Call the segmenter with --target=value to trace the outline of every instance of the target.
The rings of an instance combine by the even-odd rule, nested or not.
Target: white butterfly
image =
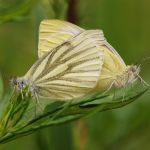
[[[71,39],[57,46],[41,56],[24,76],[13,79],[13,83],[18,90],[21,91],[28,86],[30,91],[34,97],[40,98],[44,98],[59,99],[66,100],[82,96],[92,90],[97,84],[98,79],[100,75],[101,70],[103,63],[104,56],[103,52],[98,45],[101,45],[101,41],[99,38],[100,30],[90,30],[80,33]]]

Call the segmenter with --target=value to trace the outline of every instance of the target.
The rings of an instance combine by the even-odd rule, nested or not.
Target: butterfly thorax
[[[128,85],[134,83],[138,78],[139,73],[140,71],[140,67],[135,65],[129,65],[131,66],[127,66],[125,71],[122,73],[118,75],[115,76],[117,77],[115,77],[113,86],[117,88],[127,87]]]

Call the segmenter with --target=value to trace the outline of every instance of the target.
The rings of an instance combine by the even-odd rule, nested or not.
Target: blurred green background
[[[12,76],[19,76],[24,75],[37,58],[38,34],[38,28],[41,20],[47,18],[55,18],[68,20],[78,25],[87,29],[93,29],[97,28],[103,30],[108,41],[110,42],[123,58],[127,64],[140,63],[143,58],[150,56],[150,1],[146,0],[67,0],[0,0],[0,72],[4,81],[4,89],[6,92],[9,88],[9,81]],[[150,93],[148,92],[137,101],[123,108],[100,113],[87,119],[76,121],[72,123],[62,125],[43,129],[33,134],[16,140],[6,144],[0,145],[0,150],[62,150],[142,150],[140,149],[149,150],[150,148],[150,121],[149,117],[150,111]],[[143,79],[150,83],[150,61],[146,60],[142,65],[141,75]]]

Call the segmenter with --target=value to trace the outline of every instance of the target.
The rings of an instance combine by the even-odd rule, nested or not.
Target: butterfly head
[[[125,87],[126,87],[131,84],[133,83],[139,78],[140,66],[136,65],[129,65],[131,66],[127,66],[125,71],[121,74],[117,76],[115,81],[114,86],[118,88]]]
[[[16,88],[18,90],[16,91],[20,91],[18,92],[25,90],[23,89],[27,88],[28,84],[29,85],[27,81],[28,80],[23,79],[25,78],[19,77],[14,77],[14,78],[10,80],[12,81],[10,81],[12,86]]]
[[[129,84],[134,82],[139,78],[140,66],[138,65],[129,65],[131,66],[127,66],[126,71],[127,76],[127,80],[126,84],[129,85]]]

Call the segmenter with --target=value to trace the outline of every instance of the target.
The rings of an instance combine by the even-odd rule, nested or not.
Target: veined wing
[[[108,40],[104,40],[104,47],[105,47],[109,50],[114,54],[117,56],[118,60],[120,60],[123,66],[126,67],[126,65],[124,61],[117,51],[106,41]]]
[[[71,23],[65,21],[59,20],[43,20],[40,25],[39,32],[38,54],[39,58],[43,56],[43,54],[44,54],[50,51],[54,48],[63,43],[71,38],[84,31],[85,30]]]
[[[86,30],[82,28],[69,22],[60,20],[43,20],[40,25],[39,33],[39,37],[38,54],[39,58],[43,56],[46,53],[50,51],[54,48],[66,41],[72,38],[82,32]],[[102,43],[103,46],[109,49],[112,53],[116,55],[123,65],[126,66],[123,60],[116,50],[109,44],[105,38],[102,30],[98,30],[100,31],[99,37]]]
[[[90,91],[95,87],[99,77],[103,63],[104,56],[102,51],[100,50],[98,45],[100,45],[101,41],[99,38],[100,30],[89,30],[83,32],[72,39],[62,44],[46,54],[35,63],[24,77],[29,80],[33,83],[37,90],[37,95],[40,97],[44,97],[56,99],[62,99],[66,100],[81,96]]]

